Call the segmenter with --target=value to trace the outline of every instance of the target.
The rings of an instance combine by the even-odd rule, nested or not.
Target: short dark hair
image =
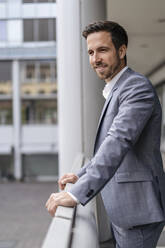
[[[128,36],[126,31],[122,26],[115,22],[111,21],[96,21],[98,22],[90,23],[88,26],[87,25],[82,33],[82,34],[85,39],[87,39],[88,35],[92,33],[103,31],[109,32],[111,36],[112,40],[113,43],[117,51],[122,45],[128,46]],[[125,63],[127,63],[127,59],[125,55],[124,60],[125,58]]]

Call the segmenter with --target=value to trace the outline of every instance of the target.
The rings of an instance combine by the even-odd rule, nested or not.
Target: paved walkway
[[[45,203],[47,199],[51,193],[57,191],[57,183],[0,183],[0,248],[41,248],[42,243],[52,219],[47,212],[45,208]]]

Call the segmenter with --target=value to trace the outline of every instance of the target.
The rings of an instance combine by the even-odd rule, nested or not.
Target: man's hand
[[[60,206],[73,207],[77,205],[77,202],[73,200],[73,198],[66,192],[62,192],[58,193],[55,193],[51,194],[48,200],[45,205],[48,211],[52,217],[54,217],[57,207]]]
[[[59,179],[58,183],[61,190],[65,190],[64,189],[67,183],[75,183],[78,179],[78,178],[75,174],[71,173],[68,173],[66,174]]]

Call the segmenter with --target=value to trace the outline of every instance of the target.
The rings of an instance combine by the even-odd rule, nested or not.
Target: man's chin
[[[102,80],[105,80],[106,78],[106,76],[100,73],[96,72],[97,76]]]

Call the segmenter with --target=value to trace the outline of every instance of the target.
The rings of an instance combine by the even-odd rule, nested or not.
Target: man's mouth
[[[104,64],[98,64],[97,66],[97,63],[94,67],[96,70],[96,68],[105,67],[108,65]]]
[[[100,72],[104,71],[106,66],[104,65],[100,65],[102,66],[95,66],[95,70]]]

